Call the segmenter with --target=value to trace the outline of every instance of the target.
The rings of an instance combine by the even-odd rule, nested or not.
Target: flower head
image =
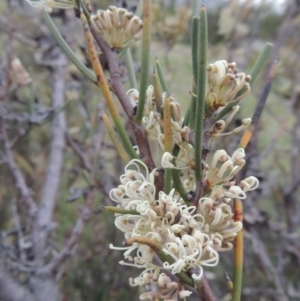
[[[249,83],[251,78],[248,74],[246,77],[245,73],[238,73],[238,70],[236,68],[235,63],[229,63],[225,60],[221,60],[207,66],[208,76],[209,91],[207,95],[206,101],[210,110],[213,111],[217,110],[218,108],[226,105],[233,100],[238,101],[247,95],[250,90],[250,85]],[[242,91],[242,94],[236,97],[238,92]]]
[[[96,15],[91,15],[91,22],[93,26],[112,49],[120,50],[121,49],[129,46],[135,41],[141,38],[142,33],[143,23],[141,19],[130,12],[123,8],[118,8],[114,6],[110,6],[106,11],[102,10],[98,10]]]

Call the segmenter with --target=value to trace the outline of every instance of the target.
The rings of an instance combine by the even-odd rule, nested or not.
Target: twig
[[[61,172],[63,165],[63,155],[65,144],[65,139],[64,137],[66,128],[66,124],[64,111],[62,111],[53,119],[52,126],[52,135],[50,155],[48,168],[45,183],[43,189],[41,201],[39,206],[37,219],[38,229],[38,237],[34,237],[34,249],[35,257],[40,265],[43,261],[44,252],[46,245],[46,243],[49,232],[49,226],[52,222],[54,210],[56,202],[56,197],[60,184]],[[66,60],[64,54],[60,51],[60,56],[53,64],[53,83],[52,106],[55,111],[64,106],[64,98],[65,80],[64,80]]]
[[[197,290],[199,294],[202,301],[217,301],[215,295],[211,289],[211,288],[205,275],[203,275],[200,281],[200,284],[198,289]]]
[[[81,150],[80,146],[73,140],[70,134],[66,132],[65,135],[66,140],[68,144],[72,149],[76,155],[77,155],[81,162],[83,166],[87,171],[91,171],[91,165],[87,158],[86,157],[85,153]]]
[[[86,198],[85,207],[81,211],[77,221],[74,227],[70,237],[65,245],[58,255],[46,266],[40,271],[43,273],[50,273],[55,274],[60,266],[64,262],[71,256],[72,252],[76,246],[84,229],[85,225],[88,221],[92,212],[92,208],[94,201],[94,192],[95,188],[93,184],[89,189]],[[93,140],[93,145],[94,149],[92,159],[92,164],[93,168],[90,169],[90,183],[95,183],[96,171],[98,167],[97,161],[97,157],[99,156],[102,143],[103,139],[104,127],[100,117],[100,113],[103,109],[100,105],[98,118],[99,122],[98,128]]]
[[[25,262],[24,261],[26,258],[26,256],[24,252],[24,248],[21,246],[21,242],[23,238],[23,235],[20,222],[20,217],[18,213],[17,204],[15,199],[13,198],[11,201],[11,213],[14,220],[14,222],[17,234],[17,244],[20,252],[21,262]]]
[[[108,65],[111,76],[111,83],[113,90],[117,96],[125,112],[129,119],[139,147],[139,150],[143,160],[150,170],[152,170],[156,167],[153,160],[146,132],[142,125],[138,124],[134,119],[134,114],[132,106],[124,88],[122,84],[121,79],[120,72],[117,59],[116,54],[108,45],[97,33],[93,27],[89,28],[95,40],[101,49],[108,62]],[[159,174],[156,178],[156,183],[157,191],[162,191],[164,182],[163,181],[163,175]]]
[[[279,296],[281,301],[287,301],[287,297],[283,289],[283,286],[278,275],[277,274],[275,269],[262,241],[258,238],[258,235],[252,226],[251,230],[251,234],[246,232],[248,237],[252,240],[253,248],[253,249],[262,265],[264,269],[266,275],[269,279],[270,282],[274,284],[277,290],[278,297],[279,299]]]
[[[1,130],[4,147],[5,151],[6,159],[6,163],[7,163],[14,178],[16,183],[16,187],[19,191],[21,195],[22,199],[22,200],[27,207],[29,211],[29,215],[32,219],[36,216],[37,212],[37,208],[36,204],[33,199],[31,191],[27,185],[25,181],[25,179],[21,171],[15,161],[6,129],[6,125],[2,119],[1,126]]]

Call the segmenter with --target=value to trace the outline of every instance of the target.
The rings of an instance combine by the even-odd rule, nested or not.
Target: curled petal
[[[224,163],[223,164],[218,173],[218,177],[221,179],[229,175],[228,174],[230,174],[230,172],[233,168],[233,162],[230,160],[229,160]],[[228,172],[229,170],[229,173]]]
[[[245,150],[242,148],[240,148],[236,150],[233,154],[231,158],[234,163],[237,164],[241,161],[240,160],[244,158],[245,156]]]
[[[219,161],[224,162],[226,159],[227,161],[228,156],[225,150],[220,150],[216,151],[213,157],[213,159],[210,166],[214,169]]]
[[[228,191],[227,191],[224,193],[226,197],[242,199],[245,199],[246,197],[246,195],[244,191],[238,186],[231,186]]]
[[[240,186],[245,192],[257,189],[259,185],[259,181],[256,177],[252,176],[249,177],[241,181]]]
[[[167,168],[175,168],[175,165],[172,163],[171,163],[174,158],[171,153],[167,152],[165,152],[162,157],[161,163],[162,165],[162,167]]]

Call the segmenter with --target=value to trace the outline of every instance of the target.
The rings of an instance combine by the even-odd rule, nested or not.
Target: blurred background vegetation
[[[50,61],[56,57],[57,46],[40,15],[27,5],[25,1],[9,0],[0,2],[0,82],[3,87],[9,59],[19,58],[32,81],[19,81],[12,74],[7,100],[1,99],[0,116],[8,126],[8,134],[13,145],[12,150],[16,162],[33,194],[35,200],[40,200],[48,166],[51,138],[51,121],[61,111],[65,112],[67,125],[66,142],[59,191],[57,195],[53,229],[51,233],[51,253],[59,252],[70,236],[86,199],[86,191],[90,185],[88,172],[76,148],[95,166],[94,184],[96,188],[91,216],[70,259],[62,266],[58,277],[60,290],[65,301],[138,300],[136,289],[129,286],[128,278],[136,275],[140,272],[118,264],[123,253],[109,250],[109,243],[121,247],[123,237],[114,227],[114,215],[100,210],[103,205],[112,205],[107,192],[117,183],[124,166],[116,154],[99,116],[104,109],[100,91],[79,73],[69,61],[65,68],[64,105],[57,111],[53,110],[51,101],[54,77]],[[209,29],[209,62],[222,59],[236,62],[239,70],[247,74],[265,43],[270,41],[274,46],[270,62],[276,60],[276,76],[261,120],[247,151],[248,159],[244,174],[258,176],[261,181],[259,192],[250,194],[250,198],[245,201],[245,274],[242,300],[300,300],[300,211],[299,207],[300,161],[299,153],[300,143],[300,34],[300,3],[294,0],[278,1],[231,0],[227,1],[207,1]],[[190,42],[190,22],[192,3],[188,1],[153,1],[153,41],[151,50],[152,62],[157,57],[163,65],[172,93],[181,104],[184,112],[189,103],[192,86],[192,72]],[[0,226],[2,245],[14,245],[14,237],[8,234],[16,223],[15,206],[21,221],[21,227],[26,228],[25,214],[15,182],[8,165],[4,147],[1,139],[0,158]],[[73,11],[54,10],[51,16],[70,46],[86,65],[90,66],[85,50],[81,26]],[[230,300],[224,273],[232,277],[232,255],[225,254],[216,270],[208,270],[208,276],[217,295],[223,300]],[[242,103],[239,118],[251,117],[266,81],[269,68],[268,64],[254,84],[251,92]],[[232,151],[237,147],[238,139],[229,137],[224,137],[214,142],[213,150],[219,147]],[[140,44],[133,46],[135,67],[138,75],[139,71]],[[106,9],[111,1],[93,1],[94,9]],[[137,4],[133,1],[119,1],[119,5],[135,10]],[[94,157],[95,137],[100,135],[103,143]],[[125,64],[121,60],[124,84],[130,89]],[[26,273],[15,272],[15,277],[26,286]]]

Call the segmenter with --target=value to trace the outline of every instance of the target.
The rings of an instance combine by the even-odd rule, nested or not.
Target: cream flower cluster
[[[110,6],[107,10],[98,10],[96,15],[91,15],[91,21],[92,25],[99,33],[102,37],[108,44],[111,48],[119,50],[126,47],[130,46],[133,42],[141,38],[142,34],[143,23],[141,19],[130,12],[123,8],[118,8],[114,6]]]
[[[130,280],[131,284],[155,287],[151,291],[142,295],[141,299],[156,297],[171,300],[176,300],[180,297],[185,298],[190,292],[184,290],[179,283],[173,281],[163,272],[167,270],[174,274],[182,272],[189,272],[194,280],[201,280],[204,266],[214,266],[219,263],[219,251],[226,251],[232,248],[232,242],[237,233],[242,227],[241,222],[234,222],[230,202],[232,198],[245,198],[245,193],[249,190],[255,189],[259,181],[253,177],[248,178],[241,182],[240,187],[229,181],[240,169],[244,164],[244,153],[238,149],[230,158],[225,151],[215,153],[212,162],[212,167],[208,168],[205,181],[213,183],[214,187],[208,195],[200,199],[198,209],[194,206],[187,206],[174,189],[168,194],[160,191],[157,198],[154,182],[156,171],[149,172],[143,161],[135,160],[130,161],[125,168],[125,172],[120,178],[121,185],[111,190],[110,195],[111,199],[117,203],[119,207],[131,213],[125,214],[116,214],[115,224],[124,234],[126,239],[137,237],[144,237],[160,245],[163,252],[171,258],[172,262],[165,261],[160,265],[154,262],[155,251],[146,244],[135,242],[128,247],[117,248],[111,245],[111,249],[124,250],[125,261],[119,263],[144,269],[139,277]]]
[[[145,164],[139,160],[133,160],[126,165],[124,174],[120,178],[120,186],[111,190],[110,197],[125,212],[116,214],[115,224],[124,234],[126,241],[130,241],[129,246],[120,248],[111,245],[111,249],[124,250],[124,260],[119,263],[144,269],[138,277],[130,280],[131,285],[145,286],[150,290],[140,296],[142,300],[146,299],[151,300],[158,298],[166,300],[173,300],[184,299],[192,293],[184,288],[181,283],[173,280],[166,275],[171,273],[175,275],[182,273],[187,273],[195,280],[201,280],[203,273],[203,269],[207,266],[216,266],[219,261],[219,252],[227,251],[233,248],[232,243],[236,235],[242,228],[242,223],[234,220],[232,205],[233,199],[245,199],[248,191],[256,189],[259,184],[258,180],[251,176],[238,183],[233,179],[245,164],[245,151],[240,147],[229,156],[225,150],[218,150],[208,158],[207,162],[203,162],[203,175],[204,195],[193,205],[184,202],[178,191],[172,189],[168,195],[162,191],[156,191],[155,178],[157,174],[156,170],[149,172]],[[155,99],[154,86],[149,86],[146,92],[146,100],[142,122],[149,139],[157,141],[162,151],[161,158],[161,168],[176,169],[180,170],[180,181],[186,193],[196,191],[196,184],[194,172],[195,153],[193,143],[193,134],[188,126],[184,125],[181,117],[180,106],[173,96],[168,96],[164,92],[161,97],[162,104],[160,109]],[[234,63],[229,64],[225,61],[219,61],[207,67],[209,75],[208,79],[210,90],[206,100],[212,113],[219,113],[228,102],[240,99],[239,92],[243,97],[250,89],[249,82],[250,78],[241,73],[238,73]],[[167,97],[170,101],[172,136],[173,145],[177,145],[180,151],[176,156],[164,150],[164,132],[163,109]],[[236,105],[232,109],[226,120],[219,120],[211,126],[211,136],[225,135],[238,132],[246,128],[252,121],[248,118],[243,120],[242,125],[230,132],[223,132],[240,108]],[[130,89],[127,94],[133,106],[139,102],[139,92],[135,89]],[[160,262],[154,255],[159,254]]]
[[[208,77],[209,91],[206,99],[208,106],[211,111],[215,111],[220,107],[227,105],[230,101],[238,101],[245,97],[249,93],[250,89],[250,83],[251,78],[248,74],[246,77],[245,73],[238,73],[235,63],[229,63],[225,60],[221,60],[217,61],[213,64],[208,65],[207,69],[208,73]],[[237,96],[237,92],[241,92],[241,95]]]

